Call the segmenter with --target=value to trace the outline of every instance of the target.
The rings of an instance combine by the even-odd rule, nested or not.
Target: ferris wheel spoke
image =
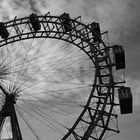
[[[31,62],[32,61],[36,60],[34,59],[36,58],[32,59],[28,60],[28,61],[27,65],[29,65]],[[27,68],[24,67],[22,74],[24,74],[24,73],[28,67],[26,66]],[[24,66],[24,63],[27,61],[25,61],[21,64],[20,65]],[[40,59],[42,57],[38,57],[37,60],[39,58]],[[19,70],[19,74],[20,76],[20,72]],[[39,45],[38,49],[40,47]],[[35,61],[34,63],[36,63]],[[20,68],[22,69],[22,67]],[[35,56],[35,55],[34,54],[34,56]],[[21,71],[22,71],[23,70],[21,70]]]
[[[25,116],[19,109],[20,108],[16,108],[17,111],[26,124],[33,134],[37,140],[41,140],[37,133],[36,132],[33,128],[31,124],[30,124],[28,120]]]
[[[66,88],[61,88],[63,87],[59,88],[58,87],[60,85],[64,83],[63,82],[61,83],[57,83],[56,81],[54,82],[46,82],[48,87],[49,88],[51,89],[46,90],[48,89],[44,89],[44,87],[36,87],[39,89],[44,90],[49,92],[53,92],[57,91],[55,92],[60,91],[66,91],[70,90],[68,91],[76,89],[88,88],[89,86],[89,88],[93,86],[88,84],[81,85],[83,84],[76,84],[66,83],[64,84],[65,86],[68,85],[67,87],[70,86],[72,87]],[[43,81],[41,79],[40,82],[39,80],[37,84],[36,82],[33,86],[31,83],[27,83],[25,87],[25,84],[23,89],[22,87],[22,91],[25,91],[33,87]],[[51,90],[53,86],[56,86],[57,88],[55,90]]]
[[[22,86],[23,83],[20,82]],[[31,72],[30,71],[30,73],[31,73]],[[43,72],[42,71],[42,73],[43,73]],[[35,72],[35,74],[36,74],[36,73]]]
[[[76,106],[81,107],[83,103],[84,105],[86,102],[78,100],[80,101],[77,101],[76,99],[76,102],[74,97],[68,97],[68,99],[64,97],[61,96],[62,93],[60,92],[55,92],[51,91],[53,92],[48,93],[50,92],[45,93],[47,92],[44,93],[44,97],[46,94],[54,98],[55,99],[56,98],[57,99],[56,102],[70,103],[74,105],[78,105]],[[32,96],[32,94],[28,94],[28,93],[25,95],[29,96],[27,95]],[[53,94],[52,93],[60,94],[60,96]],[[52,101],[47,101],[50,102],[54,102]],[[39,95],[39,94],[38,93],[38,95]],[[41,95],[42,95],[42,94],[41,93]]]
[[[25,80],[30,81],[32,82],[28,82],[24,81],[21,86],[25,86],[25,87],[21,89],[23,90],[27,90],[27,89],[32,87],[33,86],[38,85],[40,83],[41,85],[41,82],[45,82],[47,85],[47,86],[51,88],[53,86],[58,86],[62,84],[64,84],[65,86],[69,85],[67,86],[71,86],[71,88],[59,88],[56,90],[67,90],[74,89],[78,88],[76,89],[81,88],[90,87],[93,85],[89,84],[82,84],[78,83],[68,82],[66,83],[65,81],[65,84],[63,80],[63,82],[57,81],[44,81],[44,79],[41,79],[34,83],[35,84],[30,83],[33,82],[31,77],[29,77],[29,78]],[[38,87],[38,89],[41,89],[41,87]],[[52,91],[50,90],[49,90],[47,91]]]
[[[6,67],[7,67],[8,65],[10,65],[10,67],[11,67],[11,65],[13,61],[12,61],[12,57],[10,58],[10,61],[8,62],[8,64],[6,64],[7,66]],[[12,52],[8,54],[8,57],[11,55],[12,56],[11,54]],[[11,71],[11,68],[8,69]],[[12,62],[11,61],[12,61]],[[10,74],[10,73],[9,73]]]
[[[38,108],[51,112],[52,114],[54,114],[54,115],[61,115],[67,117],[67,118],[74,118],[74,117],[72,117],[71,115],[66,114],[65,112],[58,111],[50,108],[51,105],[50,106],[45,106],[45,107],[42,105],[37,104],[37,102],[35,103],[31,99],[30,101],[27,100],[19,99],[21,101],[26,104],[26,102],[30,102],[30,104],[32,104],[38,107]],[[43,103],[44,104],[44,102]],[[45,104],[46,104],[46,103]],[[36,104],[37,104],[37,105]],[[48,104],[47,105],[48,105]],[[76,118],[75,119],[76,119]]]
[[[70,114],[73,118],[74,116],[74,115],[61,107],[61,106],[56,105],[49,102],[48,101],[41,98],[37,96],[31,95],[30,93],[31,97],[32,97],[37,100],[44,104],[49,105],[49,106],[58,110],[57,112],[61,113],[62,112],[63,114],[64,112],[66,116],[70,116]],[[21,99],[21,101],[27,101],[23,99],[24,100]],[[29,94],[28,93],[28,95],[29,95]],[[78,108],[79,108],[79,107],[78,106]],[[82,108],[82,107],[81,106],[81,108]],[[51,111],[52,111],[52,110],[51,109]],[[60,111],[61,112],[59,112],[59,111]]]
[[[58,100],[54,101],[56,100],[52,101],[47,101],[47,105],[49,105],[53,107],[58,106],[56,107],[61,106],[68,107],[77,108],[81,108],[82,110],[82,105],[80,104],[85,104],[85,102],[81,103],[81,101],[77,102],[72,102],[67,99],[62,99],[59,97],[57,97],[61,99],[60,101]],[[22,98],[17,100],[22,101],[27,101],[35,103],[34,102],[33,100],[29,99],[24,99]],[[37,99],[34,101],[38,102],[40,102],[44,104],[45,101],[42,101],[41,99],[41,101],[37,98],[33,96],[31,96],[32,98]],[[29,96],[30,97],[30,95],[27,95],[27,98]],[[60,111],[59,113],[61,114]]]
[[[47,98],[48,94],[50,98],[51,97],[61,99],[66,101],[67,103],[68,100],[64,98],[67,97],[67,95],[70,91],[72,94],[72,90],[73,92],[76,88],[76,90],[79,89],[77,90],[82,89],[84,89],[90,86],[83,86],[85,87],[81,86],[83,87],[79,87],[71,88],[63,89],[53,90],[41,89],[41,91],[39,90],[36,95],[39,96],[40,93],[40,96],[44,96],[45,97],[46,96]],[[24,91],[21,92],[21,94],[17,94],[20,96],[24,98],[25,95],[25,98],[27,94],[28,95],[36,96],[32,94],[24,90]],[[84,102],[79,100],[79,102],[75,100],[77,99],[71,97],[70,95],[70,97],[68,96],[68,98],[73,99],[75,102],[76,103],[80,105],[79,103],[83,103],[82,104],[86,102]],[[87,94],[86,92],[85,94]]]
[[[5,62],[8,58],[11,60],[11,58],[8,57],[11,57],[11,55],[13,55],[14,52],[14,56],[16,53],[20,53],[21,50],[15,50],[15,49],[12,49],[8,51],[7,54],[6,54],[7,56],[5,56],[5,59],[2,61]],[[15,63],[17,61],[17,58],[15,56],[14,59],[12,59],[13,60],[7,63],[7,67],[9,64]],[[12,46],[8,46],[7,44],[6,48],[10,48],[10,47],[13,47],[13,45]],[[21,56],[26,54],[27,52],[24,52]],[[21,46],[18,46],[21,49]],[[5,50],[5,48],[3,50]],[[14,44],[14,43],[13,43]],[[17,47],[16,47],[17,48]],[[19,52],[18,51],[19,51]]]
[[[23,111],[28,114],[28,112],[30,116],[34,118],[38,121],[42,123],[41,124],[45,125],[50,128],[53,129],[58,132],[62,134],[60,135],[64,134],[58,127],[58,125],[65,129],[67,129],[64,125],[60,123],[55,119],[49,115],[38,106],[34,104],[27,102],[22,106],[19,107],[22,108]],[[24,105],[24,109],[23,107]]]
[[[62,82],[58,81],[47,81],[45,82],[47,86],[49,89],[47,90],[46,88],[42,87],[38,87],[38,90],[44,90],[49,92],[53,92],[69,90],[69,91],[71,90],[83,88],[83,89],[85,88],[92,87],[92,84],[83,84],[71,82],[67,82],[63,80]],[[20,87],[23,87],[21,88],[23,92],[24,91],[30,89],[36,85],[41,84],[41,82],[44,82],[44,80],[38,80],[38,82],[35,82],[33,85],[31,82],[34,82],[34,79],[30,78],[29,80],[29,78],[25,80],[31,81],[29,82],[25,81]],[[66,87],[62,88],[58,88],[59,85],[60,87],[62,84]],[[57,87],[56,89],[57,90],[51,90],[53,86]],[[70,88],[66,88],[69,86],[70,86]]]
[[[26,102],[26,104],[30,109],[31,110],[35,113],[36,113],[44,119],[48,119],[46,120],[51,124],[52,121],[52,126],[56,125],[55,124],[59,125],[64,128],[67,129],[67,127],[62,124],[63,123],[58,122],[55,118],[51,116],[46,112],[45,111],[42,107],[39,106],[34,103],[35,104],[28,102]],[[55,127],[59,130],[56,126]]]
[[[80,64],[81,61],[81,65],[83,63],[83,59],[81,60],[77,60],[79,61],[75,60],[79,57],[78,56],[80,57],[82,55],[78,52],[75,53],[77,54],[63,55],[65,54],[60,55],[60,53],[58,57],[60,57],[60,59],[56,60],[58,59],[51,58],[49,62],[48,60],[46,64],[50,64],[55,68],[59,67],[57,68],[61,67],[59,68],[63,67],[61,68],[66,68],[74,65],[75,66],[77,65],[75,64]],[[54,61],[51,60],[55,59],[54,60]],[[87,60],[89,59],[84,59]]]
[[[80,66],[80,63],[83,64],[80,62],[76,62],[72,61],[71,63],[72,65],[67,65],[69,66],[66,65],[65,67],[60,65],[59,67],[59,64],[57,68],[56,66],[56,71],[53,76],[54,78],[56,74],[57,76],[57,73],[60,73],[61,76],[63,72],[67,73],[65,72],[71,72],[72,73],[74,69],[75,71],[75,68],[72,68],[73,65],[75,66],[78,65]],[[79,74],[81,69],[79,68],[77,68],[77,71],[74,72],[77,72]],[[50,76],[46,78],[50,79],[52,78],[52,75],[51,74]],[[65,66],[65,63],[64,64]],[[83,67],[83,69],[84,69],[84,68]],[[74,74],[74,73],[73,72],[73,74]]]
[[[15,73],[13,72],[18,72],[20,71],[16,71],[25,63],[26,64],[27,62],[27,64],[31,62],[29,61],[35,62],[32,64],[36,63],[36,61],[40,59],[42,56],[38,56],[38,57],[33,58],[35,59],[27,59],[27,60],[23,58],[23,62],[15,65],[11,68],[11,72]],[[12,60],[11,64],[13,62]],[[10,64],[10,63],[9,62],[9,64]],[[7,63],[7,65],[8,65],[8,64]]]
[[[42,94],[45,98],[45,96],[49,95],[49,97],[51,97],[64,101],[68,103],[72,103],[79,106],[80,108],[82,104],[86,104],[87,103],[81,100],[75,100],[75,97],[70,96],[70,98],[68,95],[68,100],[66,97],[60,96],[64,94],[62,92],[54,91],[46,91],[48,92],[44,91],[46,92],[42,92],[39,94],[38,92],[37,96],[41,95],[42,97]],[[35,95],[25,92],[24,93],[26,94],[22,95],[24,94],[20,95],[20,94],[18,95],[22,97],[21,98],[23,97],[23,99],[25,95],[25,97],[28,96],[37,97]]]
[[[22,75],[25,74],[25,73],[28,67],[29,67],[36,54],[37,54],[38,51],[38,48],[34,55],[31,57],[31,59],[29,62],[24,68],[23,67],[21,67],[21,69],[18,75],[19,78],[17,78],[19,82],[21,73]],[[28,56],[28,52],[27,55],[26,55],[25,60],[27,57]],[[29,47],[29,50],[32,46]],[[24,62],[22,66],[24,66]],[[22,72],[22,70],[24,71]],[[22,73],[21,72],[22,72]]]
[[[62,93],[61,92],[53,92],[53,91],[49,93],[49,92],[41,93],[40,94],[38,93],[36,96],[30,93],[27,93],[26,91],[24,95],[21,95],[21,99],[22,97],[24,98],[24,96],[26,97],[26,96],[33,96],[33,97],[36,97],[40,95],[44,95],[45,98],[45,94],[47,96],[48,95],[54,98],[57,98],[58,99],[66,102],[73,103],[73,104],[77,104],[80,108],[81,104],[80,103],[85,103],[85,102],[79,101],[79,102],[77,101],[74,102],[74,101],[71,101],[71,98],[72,100],[75,100],[75,98],[74,97],[67,97],[70,98],[70,100],[67,99],[67,98],[61,96]],[[58,94],[58,95],[55,95],[55,94]],[[54,93],[52,94],[52,93]],[[20,95],[19,95],[20,96]],[[60,96],[59,96],[60,95]]]

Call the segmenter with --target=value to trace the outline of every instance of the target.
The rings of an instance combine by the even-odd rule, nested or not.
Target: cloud
[[[140,25],[140,19],[139,21],[140,13],[139,9],[140,5],[140,1],[138,0],[102,0],[37,0],[1,0],[0,11],[0,20],[3,21],[7,21],[13,19],[15,16],[22,17],[29,15],[33,12],[35,12],[38,14],[44,14],[50,11],[52,15],[59,15],[63,13],[64,12],[70,13],[71,18],[72,17],[76,17],[81,16],[84,23],[87,24],[95,21],[100,23],[102,32],[103,31],[108,30],[109,32],[111,42],[120,43],[120,44],[124,44],[126,49],[131,48],[128,54],[128,55],[132,58],[128,59],[129,67],[135,68],[132,66],[133,54],[131,57],[129,54],[132,54],[132,50],[134,52],[139,45]],[[132,88],[133,99],[134,103],[134,107],[139,107],[140,105],[140,78],[134,78],[130,75],[131,76],[126,77],[127,84],[125,85]],[[76,103],[77,99],[87,98],[86,97],[86,89],[82,90],[80,90],[80,92],[75,91],[65,97],[67,100],[71,100],[72,98]],[[81,76],[82,75],[86,76],[86,73],[84,73],[84,68],[80,67]],[[80,78],[80,82],[84,82],[85,78],[84,79]],[[79,83],[79,82],[76,78],[76,82]],[[137,40],[137,45],[136,43]],[[78,94],[81,93],[80,95]]]
[[[1,15],[0,19],[2,20],[2,19],[6,20],[14,18],[14,16],[21,16],[28,15],[32,12],[40,13],[44,14],[48,11],[55,15],[58,15],[64,12],[68,12],[73,17],[82,16],[82,22],[85,22],[85,24],[95,21],[100,22],[102,31],[103,30],[109,30],[110,32],[111,37],[111,41],[117,42],[122,43],[120,42],[125,42],[127,43],[131,41],[131,39],[132,39],[136,40],[136,36],[140,34],[140,30],[138,29],[140,25],[140,22],[137,17],[140,17],[139,7],[140,3],[138,0],[130,1],[132,0],[123,0],[125,1],[117,0],[86,0],[88,1],[82,0],[76,0],[78,1],[72,0],[47,0],[49,1],[41,0],[40,1],[34,0],[2,0],[1,2],[1,6],[0,11]],[[133,86],[133,90],[136,94],[135,96],[137,100],[140,98],[137,98],[139,89],[139,80],[135,80],[131,78],[128,78],[129,84]],[[81,70],[82,72],[82,68],[81,66]]]
[[[140,28],[139,30],[140,22],[138,18],[139,16],[140,18],[139,6],[140,8],[140,2],[137,0],[132,1],[130,0],[123,0],[125,1],[117,0],[103,0],[105,1],[99,0],[75,0],[47,0],[49,1],[41,0],[40,1],[34,0],[2,0],[1,4],[1,8],[0,12],[2,17],[7,19],[8,17],[21,16],[28,15],[32,12],[35,12],[39,14],[44,14],[48,12],[49,11],[53,14],[58,15],[63,13],[64,12],[68,12],[73,17],[75,17],[82,16],[83,22],[87,23],[95,21],[100,22],[102,31],[103,30],[109,30],[110,32],[112,42],[113,41],[125,42],[130,38],[136,39],[135,38],[135,36],[140,34]]]
[[[102,29],[105,30],[105,29],[109,31],[110,31],[111,36],[110,37],[112,41],[115,41],[120,43],[120,41],[123,42],[128,41],[128,38],[133,37],[133,39],[135,35],[140,33],[139,26],[140,26],[140,22],[137,17],[139,17],[140,15],[139,9],[140,3],[139,1],[135,0],[136,1],[126,0],[123,1],[119,0],[106,0],[102,1],[100,0],[96,2],[96,8],[95,6],[96,15],[95,17],[101,24]],[[88,8],[91,9],[92,9],[92,5]],[[92,13],[91,11],[90,13]]]
[[[138,0],[130,1],[132,0],[123,0],[125,1],[117,0],[103,0],[105,1],[99,0],[86,0],[88,1],[82,0],[76,0],[78,1],[70,0],[47,0],[49,1],[41,0],[40,1],[34,0],[2,0],[1,2],[1,6],[0,11],[1,15],[0,19],[2,19],[6,20],[14,18],[14,16],[21,16],[28,15],[32,12],[40,13],[44,14],[48,11],[49,11],[53,14],[57,15],[60,14],[64,12],[69,12],[72,17],[76,17],[81,15],[83,20],[82,21],[86,23],[95,21],[100,22],[102,31],[103,30],[109,30],[110,32],[111,41],[117,42],[120,43],[126,43],[131,42],[131,43],[127,44],[128,46],[133,44],[131,41],[136,40],[136,35],[137,37],[140,33],[139,27],[140,25],[140,20],[138,20],[138,17],[140,17],[139,7],[140,3]],[[128,83],[133,87],[132,91],[133,90],[135,94],[136,100],[138,100],[137,96],[139,97],[138,93],[140,89],[139,88],[140,83],[139,80],[135,80],[131,78],[128,78]],[[128,64],[129,68],[132,64]],[[137,105],[139,101],[135,101]],[[138,46],[138,42],[136,46]],[[132,62],[127,62],[130,63]]]
[[[140,10],[139,12],[140,2],[137,0],[132,1],[130,0],[123,0],[125,1],[117,0],[91,0],[86,0],[88,1],[82,0],[76,0],[78,1],[70,0],[58,0],[60,1],[54,0],[48,0],[49,6],[47,9],[51,12],[55,14],[60,14],[60,12],[66,12],[70,13],[71,16],[74,17],[82,16],[82,21],[86,23],[95,21],[100,22],[102,30],[106,30],[110,31],[112,41],[124,42],[131,38],[135,39],[136,35],[140,34],[140,28],[139,30],[140,22],[138,18],[139,16],[140,18]]]

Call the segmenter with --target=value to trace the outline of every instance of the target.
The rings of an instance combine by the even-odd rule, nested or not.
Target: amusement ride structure
[[[124,87],[125,79],[123,76],[123,72],[125,68],[125,53],[123,47],[119,45],[110,45],[108,38],[108,32],[101,32],[99,23],[94,22],[87,25],[81,22],[81,17],[71,18],[69,14],[65,13],[59,16],[53,16],[48,12],[47,14],[38,16],[37,14],[33,13],[27,17],[21,18],[16,17],[12,20],[0,23],[0,107],[0,139],[3,140],[83,140],[101,140],[106,138],[119,132],[117,118],[120,109],[121,114],[132,113],[132,96],[130,87]],[[119,73],[120,77],[118,76],[117,72]]]

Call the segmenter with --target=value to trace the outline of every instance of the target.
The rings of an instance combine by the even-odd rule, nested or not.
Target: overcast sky
[[[140,16],[140,0],[0,0],[0,21],[7,21],[14,18],[15,16],[22,17],[28,15],[33,12],[40,14],[46,14],[49,10],[51,14],[56,15],[63,14],[61,13],[65,12],[69,13],[72,17],[82,16],[82,22],[87,23],[95,21],[100,23],[101,29],[103,31],[109,31],[110,42],[115,44],[120,44],[124,46],[126,55],[126,73],[125,71],[126,77],[127,85],[131,87],[133,95],[134,103],[134,113],[130,115],[120,116],[119,117],[120,134],[110,138],[116,140],[140,140],[140,73]]]

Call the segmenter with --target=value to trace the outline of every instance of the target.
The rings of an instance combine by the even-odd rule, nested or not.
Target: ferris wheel
[[[49,12],[45,15],[39,16],[33,13],[27,17],[21,18],[16,17],[12,20],[4,23],[0,22],[0,95],[0,140],[101,140],[113,134],[119,133],[117,119],[117,109],[120,104],[122,114],[128,113],[132,113],[132,95],[129,87],[121,86],[125,82],[117,79],[114,74],[115,69],[118,70],[125,69],[125,59],[123,47],[118,45],[110,46],[108,39],[107,32],[101,33],[99,23],[94,22],[87,25],[81,22],[81,17],[72,18],[66,13],[59,16],[52,16]]]

